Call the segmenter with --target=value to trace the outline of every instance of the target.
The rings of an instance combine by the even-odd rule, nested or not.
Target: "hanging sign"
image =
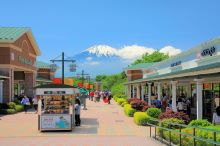
[[[212,56],[216,51],[216,49],[213,45],[213,47],[202,50],[201,55],[201,56],[205,57],[203,56]]]
[[[69,68],[70,70],[70,72],[76,72],[76,64],[70,64]]]

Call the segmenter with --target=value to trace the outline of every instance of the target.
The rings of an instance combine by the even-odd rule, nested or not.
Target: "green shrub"
[[[154,118],[158,118],[159,114],[160,116],[161,110],[157,108],[148,108],[146,112],[147,112],[148,115]]]
[[[16,98],[13,102],[17,105],[21,105],[21,101],[17,99]]]
[[[6,109],[7,114],[15,114],[16,113],[15,109]]]
[[[129,104],[126,102],[123,102],[121,105],[123,108],[125,104]]]
[[[7,114],[7,113],[6,109],[0,109],[0,114],[4,114],[2,115],[6,114]]]
[[[130,107],[126,107],[125,109],[124,107],[124,111],[127,116],[132,117],[133,117],[134,113],[136,112],[136,110]]]
[[[16,104],[14,102],[10,102],[8,103],[9,109],[15,109]]]
[[[118,105],[121,105],[122,103],[128,101],[124,98],[118,98],[117,101]]]
[[[201,119],[199,120],[192,120],[189,124],[189,126],[200,126],[204,127],[206,126],[210,126],[213,124],[207,121],[209,120],[205,119]]]
[[[129,107],[130,109],[131,107],[131,105],[129,104],[124,104],[124,109]]]
[[[16,104],[15,109],[17,112],[23,111],[23,106],[21,105],[17,105]]]
[[[134,114],[134,122],[138,125],[143,125],[143,126],[147,125],[148,121],[149,123],[150,117],[144,112],[137,112],[135,113]]]

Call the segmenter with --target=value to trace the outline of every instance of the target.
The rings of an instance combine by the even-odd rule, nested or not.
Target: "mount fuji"
[[[99,74],[110,74],[119,73],[123,71],[123,68],[127,67],[130,63],[131,65],[132,60],[126,60],[120,57],[117,53],[117,49],[115,49],[109,46],[105,45],[96,45],[98,46],[93,46],[82,52],[72,57],[75,59],[76,59],[77,69],[79,71],[83,69],[84,71],[94,77]]]
[[[157,49],[151,48],[147,48],[143,46],[134,45],[130,46],[125,46],[119,49],[116,49],[111,47],[107,45],[95,45],[71,57],[72,58],[76,60],[77,69],[77,73],[79,73],[83,70],[87,73],[93,78],[97,75],[100,74],[108,74],[106,75],[112,74],[119,73],[123,71],[123,68],[125,68],[132,63],[135,59],[140,58],[143,54],[147,53],[151,54]],[[179,49],[177,49],[171,46],[166,46],[158,50],[161,52],[170,55],[168,56],[173,56],[180,53],[182,51]],[[65,67],[65,76],[75,76],[75,73],[73,73],[69,72],[68,67]],[[61,71],[60,69],[56,72],[56,76],[61,76]]]

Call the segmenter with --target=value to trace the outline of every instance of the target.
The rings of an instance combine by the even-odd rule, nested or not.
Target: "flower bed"
[[[11,102],[7,103],[1,103],[0,106],[0,114],[14,114],[18,112],[23,111],[23,106],[19,103],[18,102],[17,106],[15,102]]]

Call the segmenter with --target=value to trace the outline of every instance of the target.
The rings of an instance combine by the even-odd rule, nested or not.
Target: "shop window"
[[[215,83],[213,84],[214,98],[214,108],[218,107],[219,105],[220,107],[220,84],[219,83]]]
[[[192,106],[190,107],[195,108],[196,106],[196,99],[197,101],[196,94],[197,96],[196,91],[196,84],[191,84],[191,91],[192,95],[190,96],[192,96],[191,100],[191,104]]]

